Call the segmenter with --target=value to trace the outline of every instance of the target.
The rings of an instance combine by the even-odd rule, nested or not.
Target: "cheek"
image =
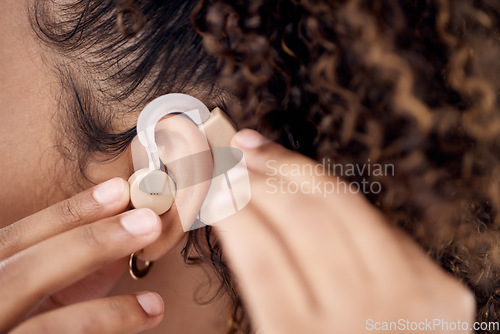
[[[0,226],[5,226],[42,209],[62,196],[53,185],[55,173],[53,171],[58,164],[52,157],[51,149],[54,145],[52,141],[54,112],[58,108],[53,94],[55,81],[52,77],[52,71],[48,69],[40,54],[40,49],[32,35],[32,30],[26,14],[25,1],[3,1],[0,13],[0,45],[4,46],[4,52],[0,52]]]
[[[86,179],[79,170],[77,164],[64,157],[51,144],[45,147],[33,146],[27,150],[29,140],[25,140],[17,149],[8,153],[9,159],[0,159],[0,220],[0,228],[6,226],[56,203],[72,196],[85,189],[114,177],[120,177],[127,179],[133,171],[128,152],[110,162],[90,162],[85,171]]]
[[[50,205],[59,201],[65,197],[63,189],[55,184],[56,180],[55,175],[63,173],[56,173],[55,167],[59,164],[53,159],[44,159],[44,152],[49,152],[34,145],[29,150],[25,149],[30,140],[26,138],[22,143],[8,153],[9,159],[1,159],[0,164],[0,209],[0,226],[3,227],[43,209]]]

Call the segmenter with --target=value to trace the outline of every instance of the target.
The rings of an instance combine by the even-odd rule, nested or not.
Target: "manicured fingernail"
[[[243,129],[235,135],[233,140],[235,144],[239,147],[249,149],[254,149],[269,141],[268,139],[263,136],[258,132],[254,130],[248,129]]]
[[[125,230],[126,230],[133,235],[142,235],[150,233],[155,230],[159,228],[159,218],[155,215],[153,211],[149,209],[139,209],[123,215],[121,218],[121,223]]]
[[[164,310],[164,306],[162,298],[158,294],[150,292],[140,294],[136,295],[137,300],[145,312],[150,316],[156,316],[162,314]]]
[[[101,204],[108,204],[116,201],[120,199],[125,189],[123,180],[119,178],[114,178],[99,185],[94,189],[93,196],[96,201]]]

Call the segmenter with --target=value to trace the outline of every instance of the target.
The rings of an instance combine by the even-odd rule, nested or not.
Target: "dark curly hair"
[[[356,175],[344,177],[353,182],[369,181],[382,183],[381,193],[366,193],[367,198],[391,220],[417,240],[442,267],[464,282],[476,294],[478,321],[497,321],[500,317],[500,115],[498,98],[500,67],[500,2],[492,0],[409,0],[279,1],[265,0],[244,1],[202,0],[194,13],[194,23],[203,36],[206,48],[220,59],[222,80],[242,99],[242,103],[229,110],[239,126],[256,128],[269,137],[318,160],[327,158],[341,164],[367,164],[394,165],[395,175]]]
[[[500,65],[500,3],[496,0],[265,0],[152,1],[142,0],[107,1],[76,0],[60,3],[53,1],[34,6],[34,27],[40,37],[62,56],[54,62],[63,74],[64,101],[71,103],[65,122],[72,145],[79,149],[73,158],[84,172],[86,163],[98,152],[113,158],[124,150],[134,134],[134,128],[111,133],[122,114],[136,112],[155,95],[176,91],[195,95],[211,106],[224,106],[238,126],[254,128],[286,146],[316,159],[329,159],[337,164],[377,164],[394,165],[394,175],[365,174],[345,176],[350,182],[380,182],[382,192],[366,194],[367,198],[395,224],[407,231],[445,269],[460,279],[474,292],[478,308],[477,321],[497,321],[500,317],[500,117],[498,102]],[[234,303],[232,332],[251,330],[219,246],[208,228],[191,231],[183,253],[186,261],[211,263],[221,279],[221,288],[230,293]],[[239,103],[231,103],[231,96]]]

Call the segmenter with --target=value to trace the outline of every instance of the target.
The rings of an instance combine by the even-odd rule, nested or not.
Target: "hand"
[[[163,316],[163,302],[157,294],[147,293],[98,299],[108,292],[126,267],[126,256],[143,248],[157,239],[161,231],[160,219],[152,211],[144,209],[121,213],[127,207],[129,200],[128,185],[123,179],[115,178],[6,227],[0,230],[0,333],[14,328],[11,333],[133,333],[150,328],[158,324]]]
[[[463,285],[442,270],[403,232],[389,225],[380,212],[358,194],[339,192],[326,196],[313,188],[312,184],[320,182],[339,186],[337,178],[318,175],[296,175],[297,166],[316,165],[316,162],[266,140],[255,131],[244,130],[233,137],[233,145],[243,150],[250,174],[252,198],[247,207],[217,225],[216,230],[235,276],[244,301],[257,329],[266,334],[292,333],[370,333],[370,326],[401,319],[416,322],[436,319],[452,322],[460,321],[471,327],[475,307],[472,295]],[[285,190],[287,184],[294,183],[290,188],[294,193],[277,191],[276,182],[270,182],[270,175],[283,181]],[[436,334],[447,332],[440,327],[435,329]],[[373,333],[384,331],[379,328],[371,327]],[[399,329],[398,333],[409,333],[414,331]],[[417,332],[432,332],[426,328]]]

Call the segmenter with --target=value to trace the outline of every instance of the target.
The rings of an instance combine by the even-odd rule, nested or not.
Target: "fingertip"
[[[151,317],[155,317],[164,314],[164,305],[163,300],[159,294],[152,292],[144,292],[136,295],[137,300],[140,305],[146,314]]]
[[[141,208],[126,212],[120,216],[120,222],[123,228],[131,234],[136,236],[143,235],[147,235],[155,232],[159,234],[162,229],[161,225],[161,221],[158,215],[152,210],[148,208]]]
[[[118,202],[123,199],[128,192],[128,186],[126,186],[126,182],[121,178],[115,177],[96,186],[91,194],[96,202],[101,205],[107,205],[112,204]]]
[[[239,148],[244,150],[255,149],[270,141],[270,140],[265,137],[258,132],[252,129],[242,129],[232,137],[231,145]]]

